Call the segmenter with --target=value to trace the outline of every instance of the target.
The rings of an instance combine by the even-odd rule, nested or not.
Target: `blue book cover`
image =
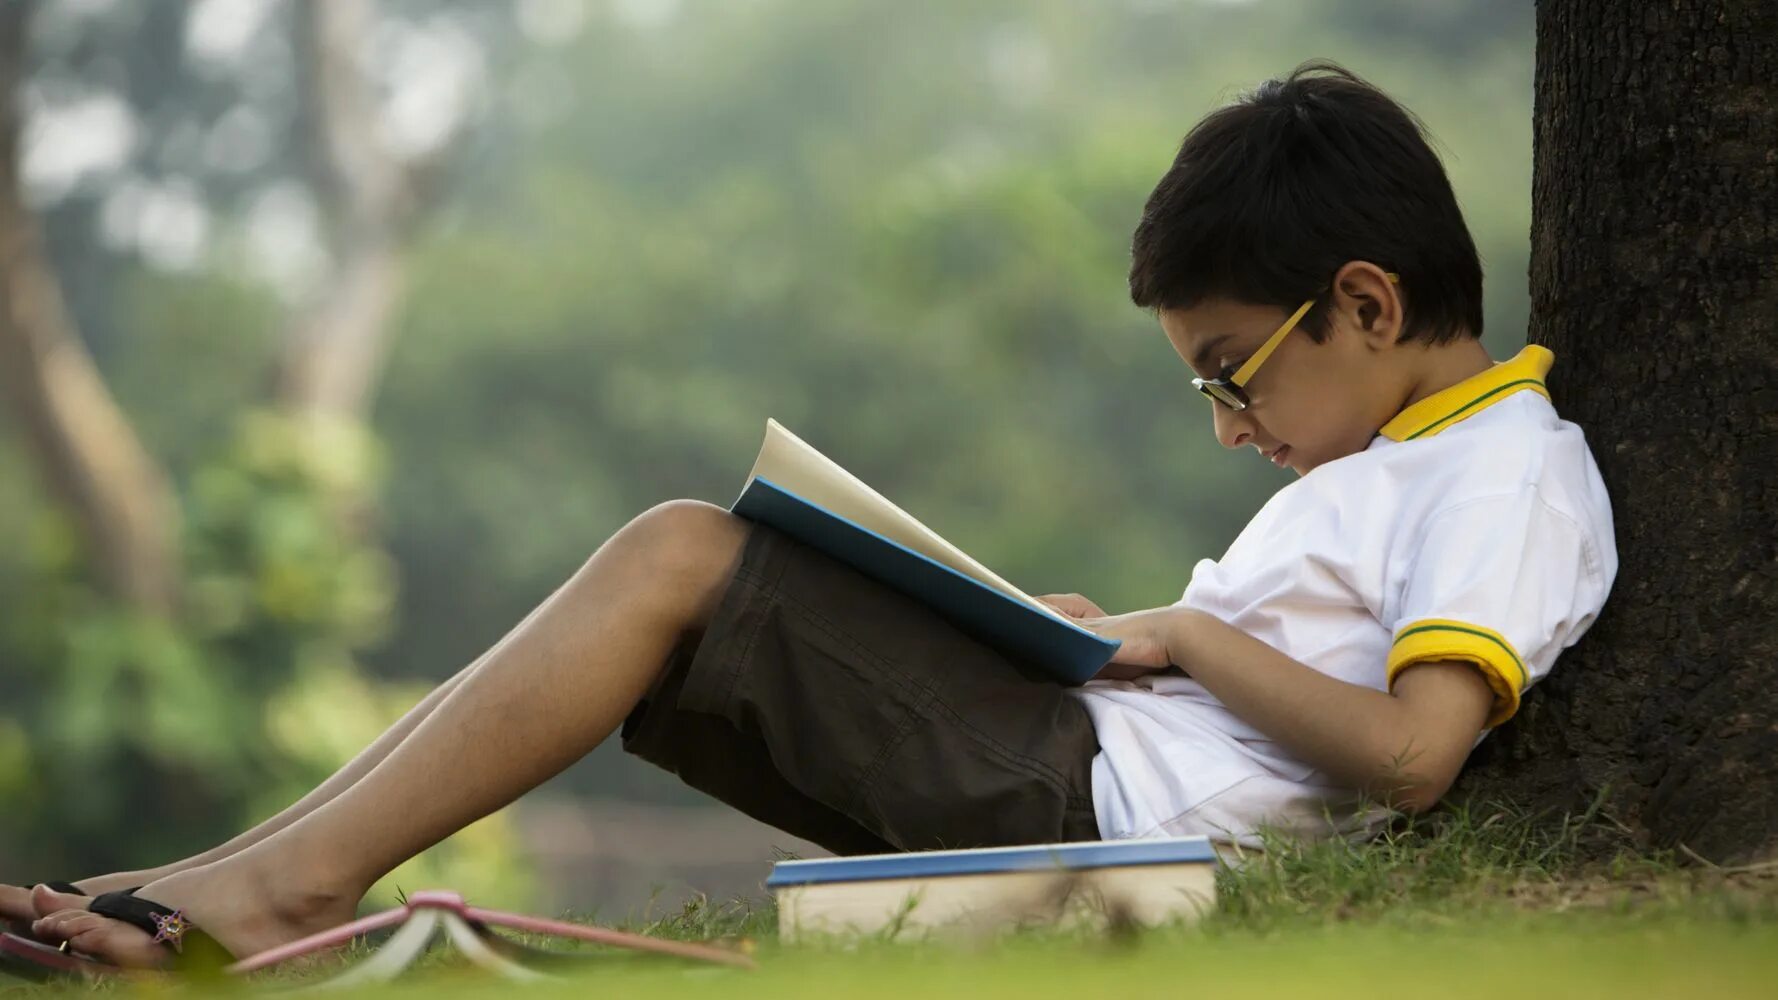
[[[953,850],[783,861],[777,862],[765,884],[768,889],[847,882],[1057,869],[1062,870],[1200,862],[1213,864],[1218,858],[1207,837],[1199,836],[1084,842],[962,850]]]
[[[1047,615],[943,564],[830,511],[761,476],[752,477],[730,509],[734,514],[771,526],[928,605],[974,637],[999,650],[1045,670],[1066,684],[1080,684],[1092,678],[1111,658],[1122,642],[1105,638],[1072,623]]]

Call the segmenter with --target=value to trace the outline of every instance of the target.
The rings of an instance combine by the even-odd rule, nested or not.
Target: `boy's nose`
[[[1219,441],[1225,448],[1236,449],[1248,444],[1253,435],[1254,421],[1250,415],[1251,410],[1235,411],[1219,403],[1213,403],[1214,414],[1213,418],[1216,435]]]

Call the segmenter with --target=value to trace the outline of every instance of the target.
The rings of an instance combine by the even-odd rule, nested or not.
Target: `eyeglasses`
[[[1250,405],[1244,387],[1281,342],[1297,325],[1319,296],[1328,290],[1325,286],[1297,309],[1238,370],[1228,377],[1220,376],[1212,379],[1192,378],[1192,385],[1212,401],[1221,403],[1236,411],[1244,410]],[[1392,283],[1399,283],[1399,274],[1390,271],[1386,276]]]

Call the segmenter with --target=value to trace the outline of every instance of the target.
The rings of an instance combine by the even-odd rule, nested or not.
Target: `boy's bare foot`
[[[183,911],[191,923],[214,938],[236,958],[244,957],[350,921],[354,917],[357,899],[321,891],[294,891],[258,874],[249,863],[235,863],[233,858],[155,881],[138,890],[138,897]],[[167,964],[172,954],[153,940],[151,935],[129,924],[86,912],[92,898],[35,889],[32,902],[38,911],[50,913],[32,923],[33,932],[47,941],[68,941],[73,948],[97,958],[130,967],[153,967]]]
[[[74,881],[74,885],[90,896],[142,886],[174,872],[178,868],[170,866],[166,868],[141,871],[116,873]],[[32,900],[32,885],[17,886],[0,884],[0,920],[28,923],[48,913],[35,911]]]

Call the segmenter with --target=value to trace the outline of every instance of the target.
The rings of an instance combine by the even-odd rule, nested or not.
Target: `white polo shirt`
[[[1618,568],[1609,498],[1580,428],[1556,415],[1543,380],[1555,357],[1544,346],[1528,345],[1514,358],[1405,408],[1379,431],[1365,450],[1319,466],[1273,494],[1220,559],[1199,561],[1178,604],[1208,612],[1326,675],[1384,692],[1401,669],[1424,660],[1466,659],[1482,670],[1496,694],[1490,728],[1513,715],[1523,691],[1548,673],[1560,652],[1582,636],[1603,605]],[[1391,814],[1303,762],[1229,711],[1197,681],[1170,673],[1131,681],[1093,681],[1075,691],[1092,715],[1101,749],[1093,764],[1093,791],[1100,833],[1105,839],[1200,834],[1260,846],[1254,828],[1261,823],[1307,835],[1366,835]]]

